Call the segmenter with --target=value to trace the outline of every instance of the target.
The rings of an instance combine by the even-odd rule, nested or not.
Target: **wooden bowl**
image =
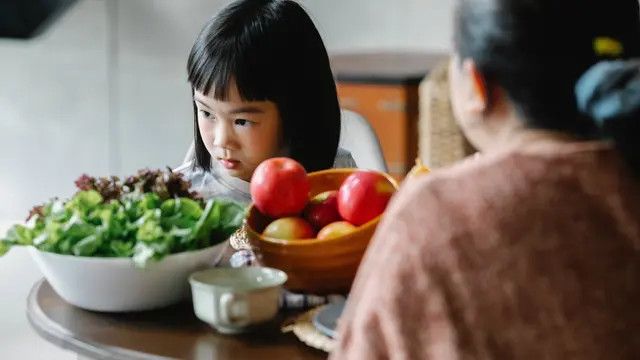
[[[247,217],[247,224],[246,228],[249,241],[261,262],[266,266],[283,270],[289,277],[284,287],[292,291],[321,295],[325,294],[340,293],[346,294],[350,288],[363,255],[381,217],[381,215],[358,227],[356,231],[343,236],[327,239],[316,239],[286,240],[266,237],[261,235],[264,229],[273,219],[266,217],[251,204]],[[308,174],[311,187],[310,195],[314,196],[324,191],[337,190],[345,179],[359,169],[331,169]],[[397,190],[398,186],[397,181],[387,174],[381,173]]]

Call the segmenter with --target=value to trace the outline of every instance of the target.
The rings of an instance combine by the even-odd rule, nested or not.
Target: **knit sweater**
[[[353,286],[344,315],[340,320],[338,342],[331,359],[640,359],[640,184],[610,144],[592,142],[555,144],[528,151],[515,150],[479,157],[405,184],[392,202],[364,258]]]

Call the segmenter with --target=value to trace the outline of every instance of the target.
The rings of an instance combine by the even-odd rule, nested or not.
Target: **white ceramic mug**
[[[265,322],[273,318],[277,313],[281,287],[287,280],[286,274],[282,271],[275,269],[263,267],[245,267],[241,268],[216,268],[200,271],[191,275],[189,279],[192,291],[194,311],[198,318],[208,323],[220,332],[230,334],[243,332],[253,325]]]

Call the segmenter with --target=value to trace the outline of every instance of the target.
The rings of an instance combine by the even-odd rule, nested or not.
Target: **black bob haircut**
[[[320,35],[309,16],[299,4],[290,0],[240,0],[230,4],[216,16],[207,22],[197,38],[189,55],[187,65],[188,77],[193,89],[208,95],[212,90],[215,99],[226,100],[231,82],[235,80],[240,96],[247,101],[271,101],[275,103],[280,113],[284,145],[289,151],[288,156],[300,162],[309,172],[333,167],[340,135],[340,111],[335,84],[326,50]],[[194,102],[194,120],[195,166],[210,171],[211,158],[204,144],[198,128],[196,107]]]
[[[490,85],[500,85],[505,91],[524,117],[528,127],[561,131],[588,138],[592,137],[596,130],[592,121],[578,113],[574,91],[576,82],[586,70],[601,60],[640,57],[640,18],[638,0],[457,0],[454,23],[454,46],[460,57],[473,59]],[[597,53],[594,49],[597,39],[614,39],[624,46],[618,54]]]

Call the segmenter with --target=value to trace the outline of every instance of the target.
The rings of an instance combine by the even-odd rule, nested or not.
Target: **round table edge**
[[[109,347],[105,347],[93,342],[87,342],[75,337],[65,329],[47,317],[38,304],[37,298],[39,290],[46,281],[46,279],[42,279],[35,283],[30,292],[27,299],[27,318],[31,326],[36,332],[40,336],[49,342],[61,348],[75,352],[80,355],[99,360],[165,360],[170,358],[142,353],[122,348]]]

